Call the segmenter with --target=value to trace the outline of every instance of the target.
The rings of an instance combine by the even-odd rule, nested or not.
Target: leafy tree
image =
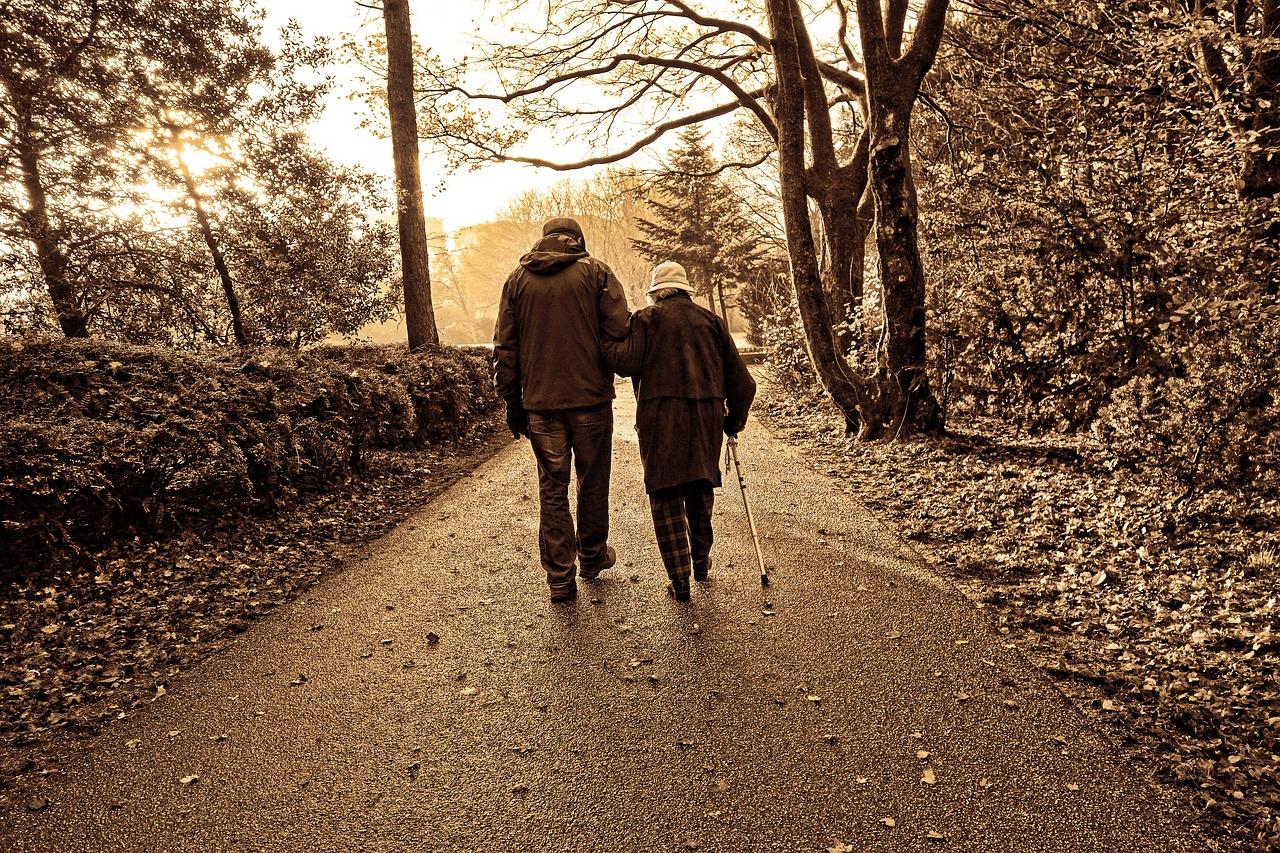
[[[688,272],[696,294],[702,296],[715,311],[718,298],[720,315],[728,322],[728,307],[725,293],[726,285],[735,289],[763,260],[765,254],[738,197],[722,177],[702,130],[695,126],[682,131],[666,165],[655,173],[645,188],[645,204],[652,218],[639,217],[636,224],[643,237],[633,241],[638,252],[652,263],[673,260],[682,264]]]
[[[909,170],[909,116],[924,75],[932,64],[946,18],[947,0],[925,0],[912,17],[907,0],[891,2],[888,17],[860,2],[857,11],[865,56],[870,45],[875,58],[866,68],[848,42],[848,4],[837,1],[816,14],[825,20],[812,24],[797,0],[737,5],[731,18],[709,15],[683,0],[619,4],[598,0],[557,3],[524,30],[525,42],[486,43],[463,63],[424,62],[418,133],[451,156],[455,165],[501,159],[566,170],[620,162],[676,130],[738,113],[750,114],[775,144],[794,286],[814,370],[851,427],[867,437],[941,427],[924,372],[925,320],[923,271],[915,241],[915,198]],[[894,274],[883,278],[893,294],[885,300],[881,355],[873,375],[858,374],[846,363],[837,328],[862,295],[866,219],[863,201],[872,169],[878,170],[877,211],[893,220],[876,232],[881,258]],[[599,154],[555,161],[521,152],[526,141],[548,134],[595,143]],[[901,56],[880,43],[902,43],[913,29],[911,44]],[[768,161],[766,149],[743,168]],[[809,216],[810,201],[818,208],[820,227]],[[812,33],[835,33],[816,46]],[[869,93],[868,77],[875,77],[878,95]]]

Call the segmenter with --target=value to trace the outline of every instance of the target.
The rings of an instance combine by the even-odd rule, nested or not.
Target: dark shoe
[[[565,603],[574,601],[577,596],[577,587],[576,582],[571,582],[566,585],[550,586],[550,600],[554,603]]]
[[[668,594],[673,597],[676,601],[683,602],[689,601],[691,596],[690,584],[687,578],[681,579],[672,579],[667,588]]]
[[[585,580],[593,580],[597,579],[600,573],[613,567],[617,561],[617,555],[615,549],[611,547],[607,547],[606,552],[603,559],[596,563],[590,564],[584,564],[580,566],[579,575]]]
[[[709,572],[712,564],[712,559],[709,555],[705,561],[693,563],[693,579],[700,582],[706,582],[709,576]]]

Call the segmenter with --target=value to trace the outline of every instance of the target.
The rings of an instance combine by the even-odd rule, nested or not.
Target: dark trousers
[[[688,580],[693,564],[705,562],[709,555],[713,542],[712,516],[714,493],[712,484],[706,479],[654,491],[649,496],[657,541],[669,578]]]
[[[557,587],[573,583],[576,574],[575,557],[585,566],[605,560],[609,522],[609,489],[611,470],[613,421],[612,402],[595,406],[569,410],[528,412],[529,436],[538,465],[540,506],[539,551],[550,586]],[[568,498],[571,469],[576,470],[578,493],[576,534]]]

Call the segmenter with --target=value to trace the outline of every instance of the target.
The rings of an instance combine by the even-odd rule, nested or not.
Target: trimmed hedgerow
[[[403,347],[328,348],[308,352],[268,349],[203,355],[99,341],[27,340],[0,340],[0,574],[14,575],[67,560],[114,537],[173,528],[196,519],[265,511],[300,494],[323,490],[362,471],[368,450],[417,446],[461,437],[498,406],[483,354],[450,349],[411,354]]]

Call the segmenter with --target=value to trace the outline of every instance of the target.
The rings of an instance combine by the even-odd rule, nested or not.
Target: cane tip
[[[767,574],[763,574],[760,576],[760,580],[762,587],[768,587],[770,584],[770,579]]]

